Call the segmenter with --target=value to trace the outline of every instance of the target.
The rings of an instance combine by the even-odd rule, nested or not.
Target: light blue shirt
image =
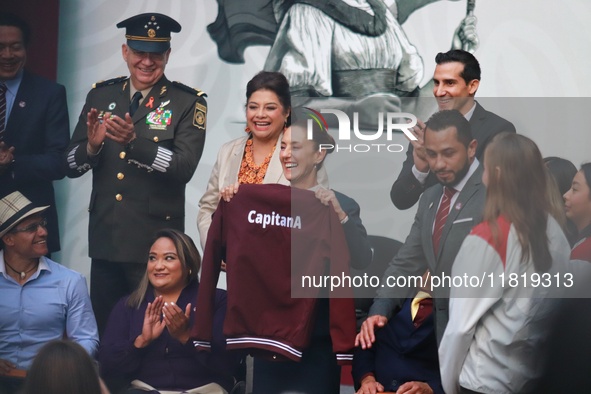
[[[8,122],[9,117],[16,98],[17,93],[23,78],[24,71],[21,69],[15,78],[9,80],[1,81],[5,84],[7,88],[6,95],[6,108],[5,127]]]
[[[91,356],[95,356],[99,344],[98,331],[85,279],[81,274],[67,268],[42,256],[37,271],[22,285],[18,284],[13,278],[8,275],[4,261],[4,251],[0,251],[0,358],[15,363],[18,369],[29,369],[34,357],[42,346],[49,341],[66,337],[82,346]]]

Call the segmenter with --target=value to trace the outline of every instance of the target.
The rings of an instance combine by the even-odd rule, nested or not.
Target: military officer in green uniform
[[[88,95],[66,154],[67,173],[70,178],[80,177],[92,168],[93,184],[89,208],[89,254],[92,260],[91,271],[91,298],[100,333],[104,330],[110,311],[119,298],[133,291],[144,273],[151,239],[156,230],[169,227],[184,231],[185,199],[185,187],[194,174],[204,148],[207,108],[203,92],[166,79],[164,72],[170,53],[171,32],[180,32],[180,24],[168,16],[156,13],[146,13],[129,18],[119,23],[117,27],[126,29],[126,44],[122,44],[122,54],[131,75],[96,83]]]

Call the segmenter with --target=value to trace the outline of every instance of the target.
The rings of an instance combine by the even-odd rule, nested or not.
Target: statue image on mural
[[[414,11],[437,0],[260,0],[245,2],[234,0],[218,0],[219,9],[216,21],[208,26],[208,32],[217,44],[219,57],[231,63],[244,63],[243,51],[250,45],[272,45],[263,69],[270,71],[280,71],[288,78],[293,96],[351,98],[343,101],[349,110],[353,102],[357,110],[367,107],[381,107],[385,111],[400,110],[400,97],[431,96],[432,83],[420,86],[423,76],[423,60],[401,26]],[[463,49],[473,53],[479,45],[474,12],[475,0],[468,0],[466,16],[461,20],[452,38],[452,49]],[[335,100],[330,103],[334,109]]]

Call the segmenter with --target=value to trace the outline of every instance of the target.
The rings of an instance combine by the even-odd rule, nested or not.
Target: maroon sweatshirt
[[[213,217],[205,247],[200,288],[196,303],[197,315],[191,332],[196,348],[207,349],[212,337],[215,291],[222,261],[226,261],[228,302],[224,328],[228,349],[247,349],[258,356],[281,357],[299,362],[303,350],[309,345],[318,297],[330,297],[329,308],[330,333],[334,352],[339,363],[351,362],[356,330],[352,288],[345,287],[334,289],[302,287],[302,276],[324,277],[330,275],[341,277],[349,274],[349,253],[342,226],[332,206],[325,206],[316,198],[313,192],[276,184],[262,185],[241,185],[239,191],[229,203],[221,201]]]

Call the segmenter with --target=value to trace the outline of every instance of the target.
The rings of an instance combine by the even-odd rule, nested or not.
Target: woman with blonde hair
[[[547,299],[555,295],[554,290],[565,285],[569,278],[565,271],[569,256],[569,244],[555,216],[561,214],[559,207],[552,203],[547,183],[549,179],[539,149],[531,139],[519,134],[502,133],[495,137],[485,151],[483,181],[488,186],[483,220],[464,241],[453,265],[452,276],[482,279],[482,283],[477,284],[473,281],[451,288],[449,321],[439,349],[442,382],[446,393],[506,393],[529,392],[540,372],[540,359],[535,352],[544,343],[544,327],[554,304]]]

